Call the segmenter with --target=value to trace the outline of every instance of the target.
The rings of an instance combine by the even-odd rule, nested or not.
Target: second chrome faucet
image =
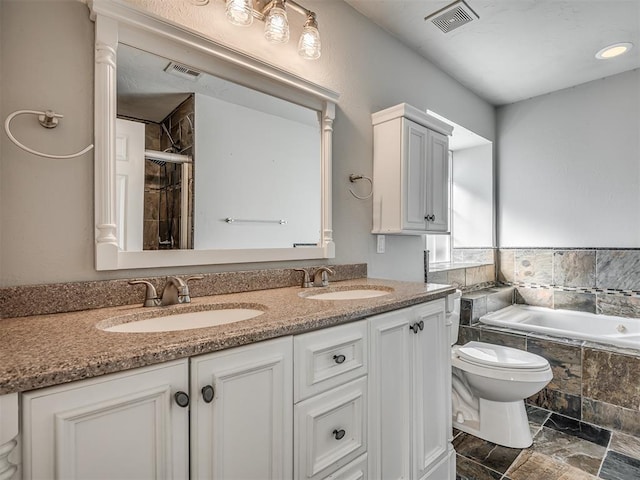
[[[296,268],[295,271],[303,272],[302,288],[319,287],[324,287],[329,285],[328,275],[334,275],[335,272],[331,268],[323,266],[316,269],[311,275],[314,281],[311,281],[309,272],[305,269],[299,268],[301,269]]]

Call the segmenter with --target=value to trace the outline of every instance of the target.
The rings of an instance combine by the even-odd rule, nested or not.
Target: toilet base
[[[453,424],[454,428],[499,445],[512,448],[527,448],[533,443],[525,407],[524,400],[509,402],[498,402],[479,398],[479,427],[477,422],[458,422],[456,418],[456,412],[453,412]]]

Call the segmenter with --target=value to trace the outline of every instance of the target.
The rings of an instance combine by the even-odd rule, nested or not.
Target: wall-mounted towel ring
[[[354,191],[350,188],[349,187],[349,191],[355,198],[360,199],[367,199],[371,197],[373,192],[371,191],[373,190],[372,179],[369,177],[363,175],[351,174],[349,176],[349,180],[352,184],[359,180],[364,179],[368,181],[370,185],[370,191],[367,195],[363,196],[360,196],[353,192]]]
[[[5,131],[10,140],[19,147],[24,150],[35,155],[47,158],[58,159],[67,159],[80,156],[91,150],[95,146],[91,144],[82,150],[76,153],[65,155],[56,155],[39,152],[28,147],[19,142],[12,134],[10,131],[10,121],[16,116],[23,114],[29,114],[38,115],[38,118],[41,125],[46,128],[55,128],[58,124],[58,119],[63,118],[63,114],[58,114],[50,110],[45,111],[23,110],[18,110],[7,116],[4,125]]]

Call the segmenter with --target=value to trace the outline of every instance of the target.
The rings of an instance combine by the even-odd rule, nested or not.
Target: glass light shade
[[[277,4],[270,9],[265,19],[265,37],[268,41],[276,43],[286,43],[289,39],[289,28],[286,10]]]
[[[251,25],[253,21],[252,8],[252,0],[226,0],[226,14],[227,18],[232,24],[242,26],[247,26]]]
[[[319,58],[321,54],[321,45],[319,32],[317,28],[313,26],[305,26],[300,37],[298,45],[298,51],[299,55],[306,59],[311,59],[311,60]]]

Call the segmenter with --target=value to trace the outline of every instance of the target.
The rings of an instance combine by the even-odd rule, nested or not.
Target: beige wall
[[[335,263],[367,262],[376,274],[407,272],[407,277],[419,280],[422,267],[422,243],[419,237],[405,238],[387,237],[387,254],[375,255],[375,240],[371,233],[371,202],[354,199],[348,192],[350,173],[372,174],[372,139],[370,113],[405,101],[423,109],[429,108],[491,140],[495,140],[493,107],[476,96],[363,17],[342,1],[303,1],[304,6],[317,11],[323,42],[323,56],[318,62],[303,61],[296,54],[296,42],[303,19],[295,13],[291,14],[292,36],[288,46],[272,46],[263,40],[260,22],[248,29],[233,27],[224,18],[224,1],[212,0],[207,7],[194,7],[187,0],[133,2],[151,8],[164,4],[156,13],[172,17],[179,11],[181,21],[219,40],[339,92],[341,96],[334,126],[333,224],[336,253]],[[93,153],[71,160],[45,160],[21,151],[2,133],[0,137],[0,286],[128,277],[155,274],[248,269],[257,265],[210,266],[144,271],[96,272],[93,263]],[[14,129],[17,136],[35,148],[61,153],[79,150],[91,141],[93,124],[93,23],[89,20],[87,7],[76,1],[40,1],[0,0],[2,4],[0,32],[2,53],[1,118],[18,109],[53,109],[66,115],[56,130],[45,131],[31,118],[16,119]]]

